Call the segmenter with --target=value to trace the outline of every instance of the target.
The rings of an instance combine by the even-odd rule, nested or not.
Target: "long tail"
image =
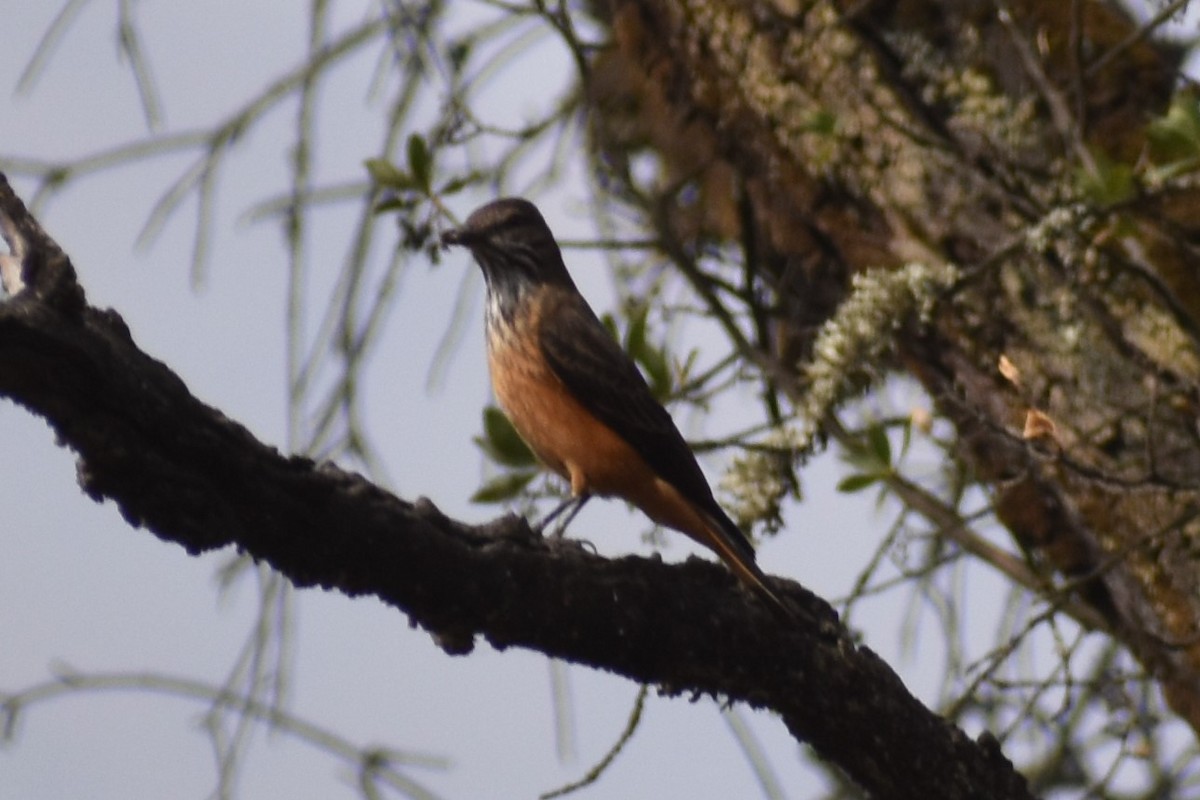
[[[728,517],[720,519],[709,513],[702,513],[709,528],[709,537],[712,548],[738,578],[748,587],[765,600],[772,609],[782,614],[790,621],[797,621],[797,615],[779,596],[766,585],[764,574],[756,563],[752,547],[744,535]]]

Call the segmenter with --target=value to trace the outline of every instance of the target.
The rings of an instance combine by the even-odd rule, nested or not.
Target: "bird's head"
[[[573,285],[563,262],[561,252],[549,228],[535,205],[523,198],[503,198],[484,205],[473,212],[461,227],[446,231],[441,238],[443,246],[463,246],[469,248],[482,269],[490,289],[505,288],[512,284],[536,284],[552,283]]]

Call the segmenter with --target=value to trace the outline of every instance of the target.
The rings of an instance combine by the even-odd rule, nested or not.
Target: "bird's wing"
[[[587,306],[563,294],[552,300],[559,307],[542,311],[554,319],[554,325],[540,325],[540,344],[547,363],[573,396],[592,414],[630,444],[658,475],[716,521],[737,548],[753,561],[753,547],[718,504],[692,452],[668,413],[654,397],[637,367]]]

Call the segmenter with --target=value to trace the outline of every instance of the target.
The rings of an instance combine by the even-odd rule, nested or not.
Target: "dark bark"
[[[720,566],[697,558],[676,566],[645,558],[604,559],[568,542],[545,541],[512,516],[476,528],[447,518],[426,500],[409,503],[336,466],[283,455],[222,414],[197,400],[169,368],[139,350],[117,313],[88,306],[69,260],[41,230],[0,175],[0,214],[10,246],[20,254],[24,288],[0,304],[0,393],[50,422],[62,444],[78,453],[80,485],[96,501],[115,501],[127,521],[195,554],[231,545],[280,571],[298,587],[316,586],[353,596],[373,594],[428,631],[451,654],[468,653],[479,636],[500,649],[515,645],[654,685],[669,695],[715,695],[779,713],[790,731],[876,796],[904,798],[1030,797],[1023,780],[991,739],[976,743],[915,700],[887,664],[851,637],[828,604],[791,582],[775,579],[773,587],[799,610],[798,621],[787,625],[739,587]]]

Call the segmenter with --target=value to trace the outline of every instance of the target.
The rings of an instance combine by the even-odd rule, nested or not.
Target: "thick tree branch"
[[[680,693],[719,695],[777,712],[794,735],[837,764],[873,795],[892,797],[1030,797],[1024,782],[991,739],[978,744],[922,706],[881,659],[853,640],[826,603],[792,583],[775,580],[775,589],[801,610],[801,621],[784,625],[715,564],[697,559],[676,566],[645,558],[604,559],[569,543],[544,541],[513,516],[476,528],[448,519],[427,501],[404,502],[351,472],[278,453],[233,421],[197,400],[167,367],[139,350],[117,314],[88,306],[69,260],[41,229],[0,175],[0,226],[12,252],[3,265],[11,297],[0,302],[0,393],[45,418],[79,458],[79,481],[91,498],[113,500],[130,523],[196,553],[232,545],[273,566],[299,587],[318,586],[350,595],[373,594],[406,614],[451,653],[467,653],[478,635],[496,647],[521,646]]]

